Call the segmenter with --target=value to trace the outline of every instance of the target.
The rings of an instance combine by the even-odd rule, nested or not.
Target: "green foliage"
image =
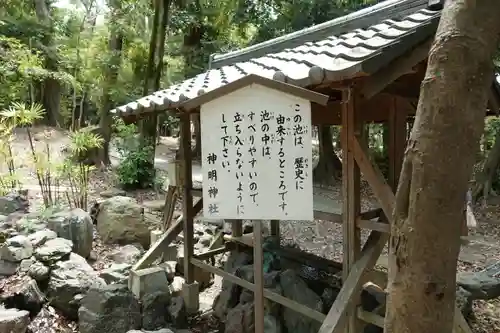
[[[133,124],[127,125],[120,119],[115,121],[114,127],[117,137],[116,147],[120,157],[121,161],[116,170],[119,184],[126,189],[135,189],[146,188],[154,186],[156,176],[154,166],[151,162],[150,156],[153,152],[154,147],[150,145],[143,146],[139,145],[139,140],[136,134],[138,128]]]

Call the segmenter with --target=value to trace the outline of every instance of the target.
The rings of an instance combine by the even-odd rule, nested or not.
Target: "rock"
[[[6,240],[5,243],[0,246],[0,259],[12,262],[20,262],[24,259],[30,258],[33,253],[33,248],[30,242],[27,237],[20,235],[13,237]]]
[[[201,236],[198,241],[199,244],[206,248],[210,246],[211,243],[213,238],[211,235],[205,234]]]
[[[63,238],[57,238],[46,241],[46,243],[37,249],[36,249],[34,254],[36,259],[40,261],[45,263],[52,264],[56,262],[64,259],[68,257],[72,251],[73,245],[71,241]]]
[[[18,219],[15,223],[15,229],[19,232],[26,235],[34,233],[34,232],[46,229],[47,225],[47,223],[41,219],[38,215],[25,215]]]
[[[179,296],[171,299],[170,305],[168,307],[168,313],[171,321],[174,327],[178,329],[181,328],[188,328],[188,321],[187,314],[183,297]]]
[[[142,306],[142,328],[148,330],[153,330],[161,328],[166,326],[168,322],[168,305],[170,304],[171,296],[169,291],[158,291],[143,295],[141,300]]]
[[[145,248],[148,248],[150,244],[150,227],[154,227],[144,217],[144,209],[132,198],[121,196],[117,196],[104,200],[100,205],[100,210],[97,219],[97,229],[104,243],[128,244],[139,243]]]
[[[44,282],[48,280],[50,272],[50,269],[42,263],[37,261],[33,265],[32,264],[28,270],[27,274],[32,278],[38,282]]]
[[[92,286],[103,286],[105,283],[85,260],[84,258],[72,252],[67,261],[60,261],[55,264],[50,274],[47,292],[49,299],[53,307],[59,310],[69,318],[73,320],[77,318],[77,313],[79,305],[79,295],[85,295]]]
[[[223,320],[226,316],[229,310],[237,305],[240,295],[241,288],[238,286],[224,279],[222,283],[222,291],[215,297],[212,308],[216,317]],[[225,264],[224,270],[229,273],[235,274],[239,267],[250,264],[252,261],[252,257],[245,252],[232,251],[229,256]]]
[[[111,285],[91,288],[82,301],[82,305],[78,311],[78,316],[79,328],[81,333],[122,333],[131,330],[141,328],[141,308],[139,303],[128,289],[126,285]]]
[[[0,297],[6,308],[14,308],[28,311],[31,318],[34,318],[41,310],[46,300],[45,296],[38,287],[36,281],[27,276],[25,276],[16,281],[6,289],[6,290]]]
[[[323,303],[323,313],[328,313],[332,306],[337,296],[339,291],[329,287],[328,287],[323,290],[322,296],[321,294],[321,299]]]
[[[132,265],[123,263],[124,264],[113,264],[109,267],[101,271],[99,275],[107,284],[127,284],[130,269]]]
[[[109,198],[117,196],[126,196],[126,191],[120,189],[114,188],[110,188],[99,193],[99,195],[103,198]]]
[[[133,330],[126,332],[129,333],[175,333],[171,330],[166,328],[162,328],[162,329],[154,331],[137,330]],[[176,333],[192,333],[190,332],[186,332],[176,331]]]
[[[5,223],[3,222],[7,221],[7,216],[5,215],[0,214],[0,223]]]
[[[49,240],[57,238],[57,233],[49,229],[44,229],[29,235],[28,238],[34,248],[36,248],[42,245],[43,245]]]
[[[182,286],[184,285],[185,281],[185,280],[183,277],[179,276],[174,276],[173,280],[169,286],[169,288],[170,292],[173,297],[178,296],[182,294]]]
[[[91,218],[89,214],[80,208],[77,208],[72,210],[64,210],[56,213],[48,218],[48,228],[56,232],[58,237],[64,238],[72,241],[73,245],[73,251],[83,257],[88,258],[92,249],[93,237],[93,226]]]
[[[4,196],[0,196],[0,214],[4,215],[8,215],[15,212],[27,212],[29,207],[29,202],[26,197],[13,193],[11,193]]]
[[[500,277],[495,277],[491,276],[486,272],[462,272],[457,275],[457,284],[470,293],[473,299],[480,299],[487,300],[495,298],[500,297]]]
[[[140,259],[142,255],[142,251],[135,245],[125,245],[113,251],[109,256],[110,259],[119,264],[128,264],[132,265]]]
[[[168,261],[161,263],[160,266],[164,268],[167,275],[167,279],[171,284],[174,279],[175,275],[177,272],[180,272],[178,263],[175,261]]]
[[[14,275],[17,271],[19,266],[19,263],[15,263],[3,260],[0,260],[0,277],[5,277]]]
[[[459,286],[457,286],[456,291],[456,306],[462,313],[465,319],[467,319],[471,317],[473,310],[473,298],[470,292]]]
[[[225,333],[255,333],[254,320],[254,303],[241,304],[237,304],[234,308],[232,308],[228,311],[227,316],[225,322]]]
[[[0,332],[11,333],[26,333],[27,329],[30,322],[29,314],[27,311],[15,309],[4,309],[0,308]]]
[[[142,202],[142,206],[147,209],[151,211],[155,211],[159,212],[163,211],[165,204],[165,200],[148,200]]]
[[[283,295],[288,298],[313,309],[320,312],[323,310],[323,304],[320,297],[310,289],[308,287],[306,283],[292,270],[286,270],[280,274],[280,284],[283,291]],[[286,327],[288,333],[317,333],[321,325],[317,322],[302,315],[297,314],[296,312],[288,308],[284,308],[283,311],[284,324]]]
[[[19,272],[22,273],[27,273],[30,267],[37,261],[35,257],[30,257],[30,258],[22,260],[19,265]]]

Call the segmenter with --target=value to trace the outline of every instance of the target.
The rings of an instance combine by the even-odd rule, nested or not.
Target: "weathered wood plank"
[[[385,180],[383,175],[379,168],[371,163],[368,157],[366,150],[360,144],[357,138],[352,138],[352,147],[354,154],[354,156],[365,178],[368,182],[379,202],[385,214],[389,220],[392,219],[392,213],[395,201],[395,196],[390,187]]]
[[[388,235],[373,231],[366,242],[360,258],[351,269],[347,279],[341,289],[333,305],[323,323],[318,333],[339,333],[343,327],[343,321],[354,296],[360,294],[364,279],[365,274],[374,266],[384,247],[388,239]]]

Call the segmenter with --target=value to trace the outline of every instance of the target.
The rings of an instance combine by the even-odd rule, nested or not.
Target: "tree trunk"
[[[109,146],[111,138],[112,124],[112,117],[109,111],[114,107],[114,102],[111,95],[111,88],[117,83],[119,71],[121,64],[121,54],[123,47],[123,35],[116,29],[112,27],[110,31],[109,42],[109,50],[112,55],[109,65],[105,71],[105,83],[103,89],[103,99],[100,114],[100,123],[99,121],[100,132],[104,141],[103,146],[100,150],[98,155],[97,165],[110,165],[109,150]],[[119,11],[119,2],[115,1],[112,11]]]
[[[157,91],[160,90],[161,78],[163,71],[163,60],[165,49],[165,40],[169,18],[170,0],[157,0],[155,4],[155,12],[150,43],[149,59],[148,61],[147,74],[145,80],[143,94],[146,95],[149,93],[149,81],[153,80],[153,91]],[[154,166],[154,161],[156,142],[158,127],[158,115],[152,114],[140,121],[142,145],[152,147],[152,153],[150,157],[150,164]]]
[[[453,328],[457,261],[460,247],[460,235],[464,216],[465,196],[483,126],[489,88],[493,79],[493,57],[496,50],[500,28],[497,19],[500,14],[500,7],[496,0],[471,1],[467,0],[446,1],[434,42],[429,55],[427,71],[422,84],[415,122],[407,148],[397,192],[390,242],[388,305],[385,320],[385,333],[451,333]]]
[[[334,151],[332,140],[332,131],[330,125],[323,125],[318,127],[319,149],[319,159],[318,163],[314,169],[313,174],[314,181],[320,183],[333,184],[338,177],[340,176],[342,168],[342,163]]]
[[[472,190],[472,195],[475,201],[482,196],[485,201],[489,198],[488,197],[492,190],[492,185],[494,177],[497,173],[497,169],[500,163],[500,131],[497,131],[494,144],[490,150],[480,172],[475,176],[475,184]]]
[[[61,123],[60,110],[61,86],[59,82],[52,77],[47,77],[42,84],[42,104],[45,110],[45,119],[48,125],[53,126],[57,126]],[[54,72],[58,72],[57,61],[57,54],[51,51],[53,44],[53,40],[52,35],[48,34],[44,37],[43,44],[46,50],[45,59],[45,63],[44,65],[47,70]],[[47,3],[43,0],[35,0],[34,2],[35,12],[38,20],[49,29],[52,25],[52,21]]]

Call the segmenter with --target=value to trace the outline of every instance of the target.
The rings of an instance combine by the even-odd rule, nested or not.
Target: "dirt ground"
[[[500,197],[490,199],[486,206],[475,207],[475,212],[478,223],[477,229],[471,231],[469,237],[470,243],[462,248],[459,260],[459,271],[477,271],[499,260],[500,254]],[[341,260],[342,256],[342,234],[340,225],[326,221],[283,221],[280,226],[284,240],[290,240],[298,244],[304,249],[313,253],[330,259]],[[29,190],[30,200],[39,208],[41,200],[35,175],[32,171],[29,145],[26,133],[23,129],[19,129],[12,144],[19,177],[23,187]],[[476,317],[471,323],[473,331],[477,333],[493,333],[500,332],[500,300],[493,300],[488,302],[480,301],[474,303]],[[47,128],[39,127],[34,130],[37,149],[45,149],[48,144],[53,161],[61,161],[64,156],[63,149],[69,142],[67,133]],[[111,187],[116,183],[112,171],[95,171],[91,181],[90,192],[90,198],[97,198],[99,192]],[[158,169],[165,169],[168,160],[172,158],[177,145],[176,139],[171,138],[161,138],[161,144],[156,147],[156,164]],[[145,199],[157,199],[162,198],[162,194],[152,191],[139,191],[128,194],[137,198],[139,202]],[[339,200],[340,187],[334,187],[320,190],[322,195],[334,200]],[[367,184],[363,182],[363,191],[366,196],[367,206],[376,202]],[[113,165],[119,162],[119,156],[112,149],[111,153]],[[386,257],[382,257],[379,261],[379,265],[386,266]],[[106,251],[107,247],[99,245],[99,251]]]

